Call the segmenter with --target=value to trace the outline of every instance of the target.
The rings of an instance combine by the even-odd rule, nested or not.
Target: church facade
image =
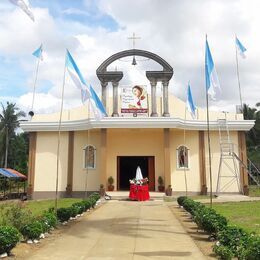
[[[21,126],[23,130],[30,133],[28,192],[34,199],[49,198],[54,197],[57,184],[59,197],[74,196],[81,196],[87,191],[97,191],[102,183],[107,189],[109,176],[113,178],[115,190],[129,190],[129,179],[134,178],[136,169],[139,165],[144,177],[148,177],[150,191],[158,191],[158,178],[162,177],[165,187],[171,186],[174,193],[184,193],[187,188],[188,193],[200,194],[206,194],[210,187],[210,174],[209,165],[206,111],[198,108],[195,120],[186,111],[186,106],[184,102],[168,93],[168,86],[173,73],[171,66],[160,57],[150,52],[133,49],[114,54],[101,64],[97,71],[97,76],[100,81],[102,89],[102,101],[107,111],[108,116],[100,120],[93,119],[86,107],[82,107],[68,111],[64,111],[61,123],[60,146],[60,153],[57,161],[57,155],[59,120],[59,114],[43,115],[35,115],[31,121],[23,122]],[[234,152],[245,164],[247,160],[246,153],[245,132],[251,129],[254,125],[253,121],[243,120],[242,114],[209,112],[210,128],[213,193],[219,184],[219,191],[231,193],[247,193],[248,179],[247,173],[238,161],[231,160],[224,163],[219,172],[219,166],[221,154],[220,143],[219,120],[224,120],[227,127]],[[141,110],[141,102],[137,103],[141,112],[145,112],[148,116],[139,116],[135,109],[127,116],[123,115],[126,111],[122,109],[122,93],[119,93],[119,83],[123,76],[123,72],[117,71],[108,71],[107,67],[115,60],[127,56],[144,56],[152,59],[162,66],[162,71],[146,71],[146,75],[150,82],[151,95],[147,96],[147,106],[145,110]],[[162,99],[156,96],[158,82],[162,82],[163,94]],[[113,89],[113,98],[107,97],[107,89],[111,81]],[[226,178],[219,178],[219,174],[224,171]],[[137,87],[136,92],[141,91]],[[233,167],[234,171],[229,169]]]

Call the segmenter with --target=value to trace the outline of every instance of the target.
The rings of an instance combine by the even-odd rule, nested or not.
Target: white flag
[[[29,4],[25,3],[24,0],[9,0],[10,2],[19,7],[30,17],[33,22],[34,20],[34,16],[32,12],[29,7]]]

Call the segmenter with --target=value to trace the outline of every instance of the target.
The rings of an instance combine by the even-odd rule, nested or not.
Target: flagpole
[[[56,167],[56,181],[55,198],[55,211],[57,214],[57,209],[58,191],[58,186],[59,168],[60,150],[60,144],[61,128],[61,124],[63,111],[64,95],[64,90],[66,75],[66,54],[65,56],[65,60],[64,69],[63,80],[62,89],[61,102],[60,113],[59,117],[58,134],[57,154]]]
[[[35,80],[34,79],[33,94],[32,102],[31,111],[33,112],[34,103],[35,97],[36,85],[38,77],[38,73],[40,61],[40,58],[38,58],[36,69]]]
[[[241,88],[240,81],[239,68],[238,57],[237,52],[237,48],[235,45],[236,49],[235,47],[236,53],[236,68],[237,76],[239,91],[240,103],[241,109],[240,107],[240,112],[243,113],[243,106],[242,99]],[[235,34],[235,38],[237,38],[236,36]]]
[[[212,175],[211,158],[211,145],[210,138],[209,119],[209,113],[208,102],[209,104],[208,99],[208,93],[206,93],[207,112],[207,129],[208,145],[209,162],[209,166],[210,182],[210,207],[212,207],[212,196],[213,198],[212,189]]]
[[[211,146],[210,137],[209,120],[209,106],[208,93],[207,84],[206,86],[206,103],[207,119],[207,130],[208,144],[208,148],[209,162],[209,166],[210,188],[210,207],[212,207],[212,196],[213,198],[212,189],[212,175],[211,158]],[[207,41],[207,34],[206,36],[206,43]]]
[[[186,197],[188,196],[188,192],[187,181],[186,171],[185,162],[185,153],[184,154],[184,169],[185,185]],[[186,146],[186,115],[187,109],[185,104],[185,119],[184,134],[184,152],[185,152]]]
[[[89,127],[87,131],[87,159],[86,157],[87,161],[86,165],[87,167],[86,171],[85,186],[85,191],[84,198],[88,197],[87,196],[87,191],[88,177],[89,167],[88,162],[89,156],[90,140],[90,97],[88,100],[88,115]]]

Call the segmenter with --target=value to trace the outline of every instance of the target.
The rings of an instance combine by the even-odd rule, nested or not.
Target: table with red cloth
[[[130,188],[129,197],[131,200],[143,201],[150,200],[149,189],[148,185],[140,185],[130,184]]]

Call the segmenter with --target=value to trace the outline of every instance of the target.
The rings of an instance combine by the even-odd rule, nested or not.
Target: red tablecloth
[[[149,189],[148,185],[143,185],[143,186],[131,184],[130,187],[129,198],[132,200],[145,201],[150,199],[149,190]]]

